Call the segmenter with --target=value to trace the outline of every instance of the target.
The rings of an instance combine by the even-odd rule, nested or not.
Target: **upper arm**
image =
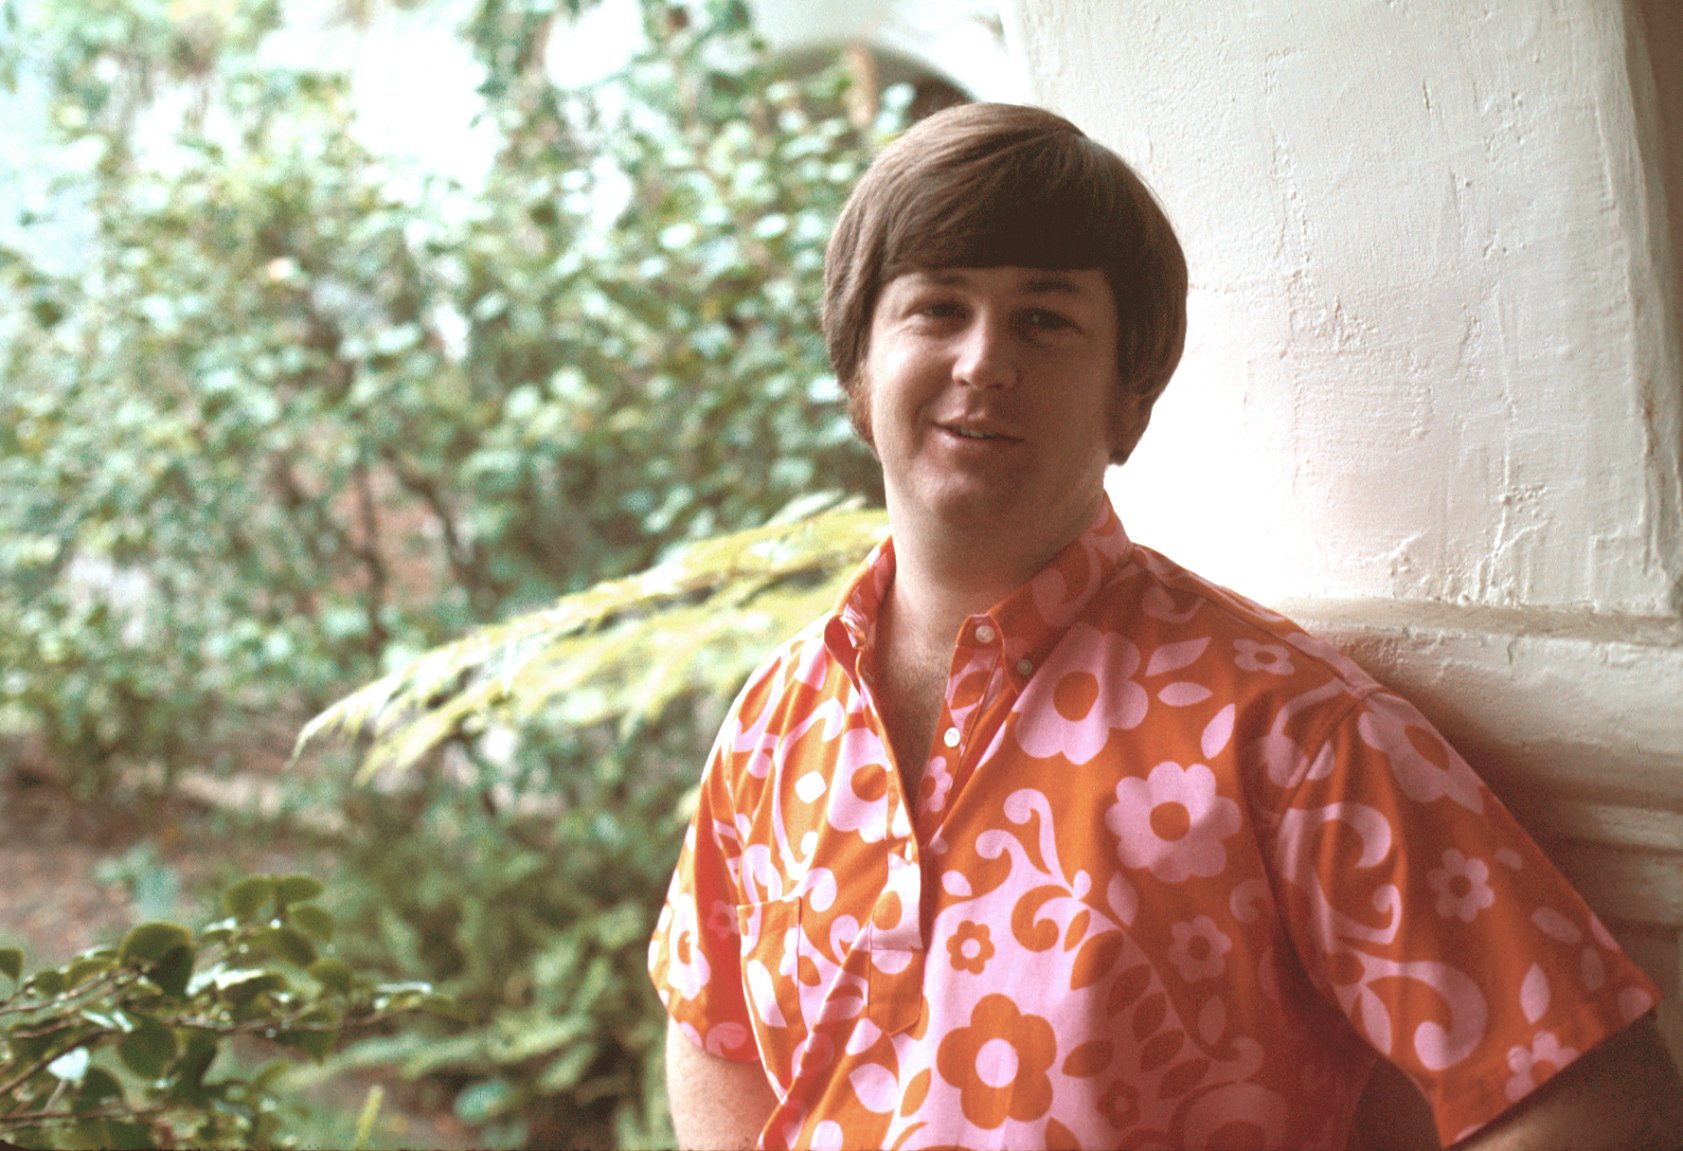
[[[1683,1150],[1683,1084],[1651,1016],[1645,1017],[1591,1049],[1534,1092],[1458,1147],[1471,1151],[1517,1151],[1530,1148],[1571,1148],[1575,1151],[1617,1151],[1630,1148],[1670,1151]]]
[[[736,1061],[709,1054],[686,1036],[677,1024],[669,1021],[666,1039],[667,1094],[679,1147],[730,1149],[754,1147],[777,1101],[759,1061]]]

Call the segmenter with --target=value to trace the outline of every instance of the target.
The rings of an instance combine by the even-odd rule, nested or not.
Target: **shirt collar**
[[[1133,547],[1107,495],[1092,522],[1039,572],[988,611],[970,619],[960,642],[969,642],[981,622],[992,626],[1002,646],[1008,673],[1021,681],[1029,678],[1070,624],[1079,618],[1128,557]],[[833,656],[852,668],[873,641],[881,604],[894,577],[895,561],[892,537],[884,539],[869,555],[842,592],[825,629],[825,642]]]

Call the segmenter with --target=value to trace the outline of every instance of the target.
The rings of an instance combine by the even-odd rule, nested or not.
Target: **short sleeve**
[[[1412,1077],[1425,1095],[1446,1145],[1489,1122],[1597,1043],[1652,1009],[1659,999],[1652,983],[1628,960],[1590,909],[1468,766],[1414,707],[1388,692],[1375,691],[1340,711],[1306,753],[1298,774],[1285,790],[1272,852],[1289,932],[1312,982],[1339,1007],[1365,1042]]]
[[[728,776],[729,758],[725,750],[732,721],[728,718],[702,776],[695,816],[690,825],[650,944],[649,974],[669,1015],[696,1044],[710,1053],[735,1060],[759,1059],[743,994],[737,914],[737,877],[741,846],[734,823]]]

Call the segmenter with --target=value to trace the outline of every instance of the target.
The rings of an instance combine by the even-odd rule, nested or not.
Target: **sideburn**
[[[871,422],[869,391],[862,370],[855,377],[851,385],[846,388],[847,406],[847,414],[853,428],[858,436],[872,452],[873,456],[877,456]]]

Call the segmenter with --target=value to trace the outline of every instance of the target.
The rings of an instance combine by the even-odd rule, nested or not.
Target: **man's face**
[[[1112,447],[1143,417],[1119,386],[1116,301],[1102,272],[996,267],[917,270],[895,278],[884,287],[874,308],[860,385],[864,423],[883,467],[889,508],[898,526],[936,525],[980,532],[1006,546],[1061,544],[1079,532],[1096,508]]]

